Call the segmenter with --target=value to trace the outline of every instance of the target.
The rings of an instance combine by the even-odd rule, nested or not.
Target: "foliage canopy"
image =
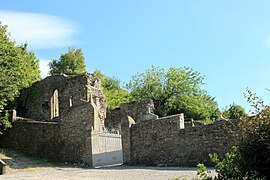
[[[111,109],[119,108],[122,103],[126,103],[130,101],[130,95],[128,91],[123,89],[120,85],[120,80],[119,80],[114,77],[109,77],[103,74],[98,70],[97,69],[94,73],[98,76],[102,83],[103,92],[105,93],[106,98],[108,106]]]
[[[130,91],[132,98],[136,101],[140,101],[146,99],[153,99],[155,106],[155,113],[160,116],[164,116],[169,115],[180,113],[184,113],[186,117],[190,118],[199,119],[203,119],[217,117],[218,113],[217,105],[213,98],[202,88],[203,82],[204,77],[198,72],[189,67],[179,68],[171,67],[167,72],[162,68],[153,66],[142,73],[132,76],[132,80],[126,85],[127,89]]]
[[[0,114],[4,108],[7,104],[7,102],[11,102],[19,95],[19,91],[24,88],[29,87],[33,83],[40,80],[39,62],[33,52],[28,52],[27,45],[26,43],[18,46],[15,42],[10,39],[10,33],[7,32],[7,26],[1,25],[0,23],[0,70],[1,74],[0,79]],[[6,126],[7,122],[4,120],[7,120],[5,112],[1,117],[0,125]]]
[[[49,67],[50,69],[49,74],[51,75],[64,74],[69,75],[73,75],[82,74],[86,72],[86,67],[84,57],[81,49],[75,49],[70,47],[68,50],[68,52],[64,54],[61,54],[59,60],[52,59],[49,63]]]
[[[228,119],[238,119],[242,117],[247,117],[248,115],[245,111],[243,107],[239,105],[233,103],[228,109],[223,112],[224,117]]]

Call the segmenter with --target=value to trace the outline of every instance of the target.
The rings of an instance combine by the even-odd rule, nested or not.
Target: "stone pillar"
[[[12,109],[13,110],[7,110],[6,112],[10,113],[9,114],[9,121],[12,122],[16,120],[17,114],[16,110]]]
[[[122,142],[123,160],[123,164],[125,164],[127,165],[132,163],[131,152],[131,125],[134,124],[135,124],[135,122],[130,116],[126,116],[123,120],[121,126],[121,132]]]
[[[92,106],[93,110],[94,108],[93,124],[93,131],[96,132],[101,132],[100,124],[100,120],[98,114],[98,108],[93,99],[92,93],[90,96],[90,102]]]
[[[184,114],[182,113],[180,114],[179,115],[179,120],[177,120],[177,124],[179,129],[184,129],[185,128],[184,119]]]
[[[182,112],[180,115],[180,129],[184,129],[185,127],[184,118],[184,114]]]

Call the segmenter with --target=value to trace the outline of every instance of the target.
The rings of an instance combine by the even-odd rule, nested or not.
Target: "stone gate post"
[[[122,142],[123,160],[123,164],[130,164],[132,163],[131,154],[131,125],[134,124],[135,124],[135,122],[130,116],[126,116],[123,120],[121,126],[121,132]]]

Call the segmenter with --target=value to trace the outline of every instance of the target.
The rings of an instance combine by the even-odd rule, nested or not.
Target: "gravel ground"
[[[7,163],[6,174],[0,175],[0,179],[15,180],[56,180],[60,179],[69,180],[85,179],[90,180],[167,180],[175,178],[180,178],[181,180],[188,179],[196,178],[197,168],[183,167],[161,167],[139,166],[129,166],[119,165],[107,167],[93,168],[85,168],[79,167],[75,165],[69,165],[62,163],[60,164],[56,163],[50,163],[46,160],[42,159],[37,159],[9,149],[2,149],[0,152],[0,159],[4,160]],[[214,176],[216,174],[212,170]]]
[[[175,177],[184,177],[189,178],[196,177],[196,169],[186,168],[171,168],[143,167],[117,166],[119,167],[100,168],[90,169],[76,168],[62,167],[56,168],[48,167],[40,168],[26,169],[2,176],[0,178],[9,179],[90,179],[88,180],[100,179],[104,180],[127,179],[134,180],[145,179],[162,180],[167,179]]]
[[[88,168],[66,167],[50,167],[30,168],[14,171],[11,173],[0,176],[0,179],[16,180],[19,179],[23,180],[28,179],[35,180],[46,179],[44,180],[65,179],[76,180],[76,179],[99,180],[160,180],[164,180],[173,179],[174,177],[178,177],[184,179],[191,179],[196,177],[196,168],[166,167],[149,167],[127,166],[112,166],[114,167],[92,168]]]

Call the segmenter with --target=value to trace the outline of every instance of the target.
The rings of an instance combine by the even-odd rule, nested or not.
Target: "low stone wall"
[[[5,132],[1,138],[1,145],[5,147],[10,147],[21,150],[29,154],[36,155],[34,156],[48,157],[63,161],[80,163],[85,164],[92,165],[91,133],[92,122],[91,121],[93,118],[93,107],[88,103],[84,103],[83,105],[71,107],[69,112],[66,114],[66,118],[59,122],[53,122],[37,121],[25,118],[17,118],[13,119],[12,125],[13,127]]]
[[[122,128],[124,163],[135,165],[156,165],[179,166],[195,166],[199,163],[203,163],[207,165],[212,165],[209,158],[209,153],[217,153],[223,156],[230,148],[234,142],[228,129],[233,129],[234,125],[230,122],[224,121],[219,121],[215,123],[198,127],[189,127],[184,129],[180,129],[177,123],[179,119],[175,116],[149,121],[142,121],[128,128],[127,123],[123,124]]]
[[[61,148],[62,149],[58,143],[59,138],[54,138],[59,136],[59,130],[60,128],[59,123],[53,122],[43,122],[35,121],[28,119],[21,119],[12,123],[12,128],[5,132],[1,140],[1,144],[5,147],[5,146],[10,147],[14,147],[17,149],[22,150],[28,153],[42,156],[46,154],[46,156],[51,157],[56,157],[59,155],[55,152],[61,152]],[[58,151],[52,151],[51,147],[53,147]]]

